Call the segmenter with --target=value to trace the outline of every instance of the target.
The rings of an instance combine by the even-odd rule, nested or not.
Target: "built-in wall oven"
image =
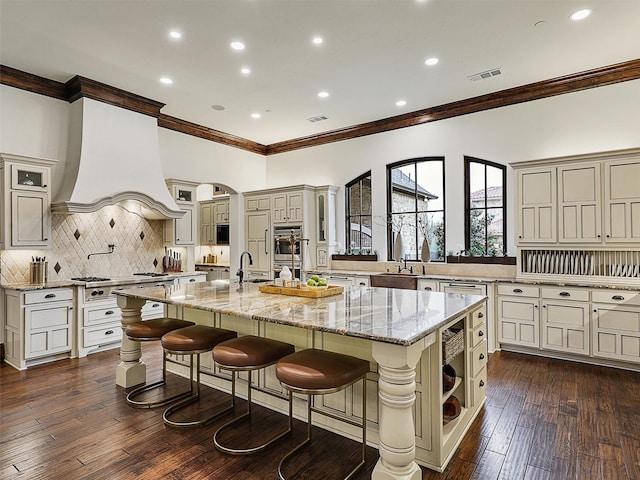
[[[302,238],[302,226],[279,226],[274,228],[274,278],[277,278],[283,266],[287,266],[291,270],[293,260],[293,269],[292,273],[295,278],[302,279],[301,274],[301,267],[303,263],[303,254],[302,241],[291,242],[292,233],[297,240]]]

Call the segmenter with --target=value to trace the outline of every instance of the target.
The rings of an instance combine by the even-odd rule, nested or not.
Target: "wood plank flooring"
[[[227,456],[215,450],[211,438],[213,430],[231,416],[224,416],[204,428],[174,429],[163,426],[161,409],[137,410],[126,406],[125,390],[114,385],[114,368],[118,361],[118,350],[95,354],[83,359],[64,360],[19,372],[5,364],[0,367],[0,479],[181,479],[277,479],[276,469],[281,455],[304,436],[304,425],[299,421],[294,426],[294,435],[267,451],[250,457]],[[488,369],[487,402],[444,473],[423,469],[423,479],[452,480],[480,479],[485,480],[640,480],[640,374],[632,372],[505,352],[490,355]],[[313,446],[288,466],[287,473],[295,478],[342,478],[357,460],[359,452],[357,443],[316,428]],[[243,441],[284,425],[285,417],[257,407],[254,420],[235,435],[227,438],[229,442]],[[160,348],[144,344],[144,359],[149,367],[150,378],[159,374]],[[222,405],[228,397],[211,389],[205,389],[204,405]],[[368,479],[378,458],[377,449],[369,448],[367,466],[356,479]],[[311,469],[318,458],[323,461],[322,467]],[[205,407],[185,414],[206,413]]]

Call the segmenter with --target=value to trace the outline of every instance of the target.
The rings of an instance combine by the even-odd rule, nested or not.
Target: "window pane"
[[[360,182],[357,183],[349,187],[350,215],[356,215],[360,214],[361,210],[361,199]]]
[[[372,210],[371,209],[372,198],[371,189],[371,177],[369,176],[362,180],[361,185],[362,195],[362,214],[367,215],[371,215]]]
[[[391,169],[391,176],[392,200],[392,212],[410,212],[415,211],[416,206],[415,195],[416,188],[415,179],[415,164],[411,164]]]
[[[487,245],[488,249],[487,253],[490,255],[502,254],[504,252],[505,248],[503,241],[504,236],[503,225],[503,209],[487,209]]]
[[[444,222],[444,214],[441,210],[440,212],[434,212],[426,214],[426,231],[430,249],[431,259],[434,260],[443,260],[445,255]],[[422,243],[420,241],[420,249]]]
[[[417,183],[418,211],[431,210],[442,210],[444,206],[443,166],[442,160],[428,160],[417,163]]]
[[[361,216],[361,239],[360,248],[367,248],[371,249],[372,245],[372,216]]]
[[[503,170],[492,166],[486,166],[487,174],[487,208],[496,207],[503,207],[504,198],[503,191]]]
[[[487,230],[486,225],[486,210],[482,209],[475,209],[470,211],[470,241],[469,252],[471,255],[480,256],[486,254],[486,234]]]
[[[486,204],[485,197],[485,165],[477,162],[471,162],[469,167],[470,197],[470,208],[485,208]]]

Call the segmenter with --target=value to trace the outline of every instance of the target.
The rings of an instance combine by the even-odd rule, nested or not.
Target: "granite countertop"
[[[486,277],[464,277],[452,275],[436,274],[424,274],[418,273],[410,274],[405,271],[403,274],[415,276],[421,279],[443,280],[450,281],[459,281],[473,283],[492,283],[506,280]],[[347,270],[325,270],[317,269],[304,272],[308,274],[328,275],[363,276],[368,277],[372,275],[378,275],[386,273],[390,273],[397,274],[397,271],[384,272],[378,271],[361,271],[355,270],[351,271]],[[510,281],[508,278],[506,281]]]
[[[111,278],[105,281],[89,282],[76,281],[68,279],[64,280],[49,281],[41,284],[33,284],[28,282],[4,284],[0,285],[0,287],[9,290],[26,291],[80,286],[89,288],[96,287],[102,287],[124,285],[131,285],[149,283],[156,283],[171,280],[182,277],[200,275],[204,276],[207,272],[176,272],[158,276],[145,276],[135,275]]]
[[[241,286],[222,280],[217,281],[140,289],[125,289],[114,293],[122,296],[162,302],[170,304],[314,330],[339,334],[406,346],[414,344],[450,321],[470,311],[484,302],[486,297],[482,296],[356,286],[346,287],[343,294],[316,299],[311,298],[260,293],[258,285],[245,283]]]
[[[206,263],[196,262],[195,265],[197,267],[213,267],[230,268],[230,265],[228,265],[217,263]]]

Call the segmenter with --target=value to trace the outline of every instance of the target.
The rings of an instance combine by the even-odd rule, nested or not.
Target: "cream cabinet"
[[[542,313],[541,320],[541,347],[545,349],[584,355],[590,355],[590,324],[589,289],[558,287],[541,287],[541,294]]]
[[[439,291],[439,284],[438,280],[436,280],[420,278],[419,280],[418,278],[418,290],[428,291],[432,291],[436,292]]]
[[[200,203],[200,244],[214,245],[217,244],[216,231],[216,224],[229,224],[229,198],[217,200],[208,200]]]
[[[0,154],[0,179],[3,187],[0,196],[0,249],[29,248],[38,248],[49,247],[51,232],[51,168],[56,162],[52,160],[39,159],[6,154]]]
[[[285,192],[274,194],[272,198],[272,218],[273,224],[302,224],[304,220],[304,198],[302,190],[297,192]]]
[[[248,272],[260,272],[264,274],[269,275],[271,271],[271,264],[272,260],[271,256],[272,240],[273,237],[269,211],[258,210],[260,211],[251,211],[246,213],[246,224],[245,228],[246,242],[246,250],[251,254],[253,262],[252,265],[247,265],[245,269]]]
[[[625,291],[604,290],[592,292],[593,326],[592,330],[593,352],[594,357],[637,363],[640,363],[640,292]]]
[[[600,163],[589,163],[563,166],[557,168],[558,184],[558,226],[559,230],[558,241],[564,243],[588,243],[601,242],[602,235],[601,218],[601,194]]]
[[[316,223],[316,267],[329,267],[331,255],[335,253],[337,248],[336,231],[336,194],[339,188],[332,186],[324,186],[320,187],[316,187],[316,193],[315,197],[316,205],[315,219]]]
[[[6,347],[5,358],[6,362],[18,369],[24,369],[29,366],[70,356],[73,346],[74,292],[72,288],[50,288],[38,290],[28,291],[5,290],[5,335]]]
[[[540,348],[539,333],[539,287],[519,284],[498,284],[497,309],[498,339],[500,343],[536,348]]]
[[[516,222],[517,240],[518,244],[555,242],[557,238],[556,229],[556,167],[542,167],[523,170],[519,170],[516,175],[517,202],[516,211]]]
[[[604,197],[605,241],[609,243],[640,243],[640,152],[632,159],[623,159],[604,162]]]
[[[182,218],[166,220],[164,223],[164,243],[173,246],[191,246],[195,244],[197,233],[196,223],[197,217],[195,197],[198,183],[172,179],[168,179],[166,182],[170,192],[176,203],[181,210],[185,212]]]

